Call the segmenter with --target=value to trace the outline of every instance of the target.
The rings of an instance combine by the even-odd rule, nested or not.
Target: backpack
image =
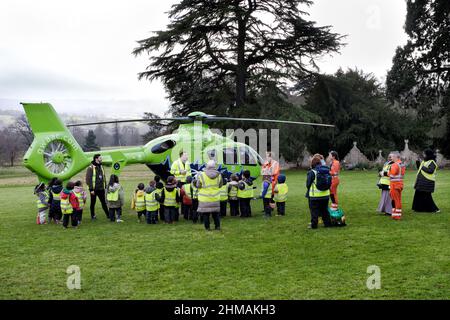
[[[330,189],[332,181],[332,178],[330,173],[330,169],[328,166],[322,165],[315,169],[316,173],[316,188],[321,191],[325,191]]]

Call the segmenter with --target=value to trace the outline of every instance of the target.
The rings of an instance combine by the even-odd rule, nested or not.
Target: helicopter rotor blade
[[[210,116],[205,119],[207,121],[225,121],[229,120],[234,121],[255,122],[259,122],[280,123],[285,124],[306,125],[315,126],[330,127],[335,127],[334,125],[318,123],[305,122],[295,121],[284,120],[264,119],[260,119],[242,118],[222,117],[214,116]]]
[[[79,123],[69,124],[65,125],[68,127],[85,126],[93,125],[110,124],[122,123],[139,122],[148,122],[169,121],[182,121],[191,120],[191,118],[187,117],[178,117],[176,118],[153,118],[145,119],[147,118],[135,119],[113,120],[108,121],[92,122]]]

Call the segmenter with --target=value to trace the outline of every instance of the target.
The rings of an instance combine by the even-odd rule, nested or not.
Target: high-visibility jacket
[[[192,194],[192,199],[194,199],[198,200],[198,190],[197,186],[193,183],[191,184]]]
[[[186,182],[186,178],[187,176],[191,176],[191,169],[189,161],[186,161],[184,164],[181,159],[178,159],[172,164],[170,172],[177,180],[178,181],[180,181],[184,183]],[[185,176],[181,174],[181,170],[187,171],[186,172]]]
[[[241,190],[239,187],[237,193],[238,198],[253,198],[254,196],[253,186],[249,185],[245,180],[241,181],[243,182],[245,186],[244,190]]]
[[[312,171],[314,172],[315,176],[314,181],[311,185],[309,191],[309,197],[312,198],[320,198],[330,196],[330,190],[324,190],[324,191],[317,189],[316,184],[317,186],[317,171],[313,169]]]
[[[399,160],[391,165],[391,167],[389,171],[390,183],[391,185],[395,185],[399,184],[403,185],[403,181],[406,170],[406,166]]]
[[[209,178],[205,172],[202,172],[198,178],[201,183],[201,187],[198,192],[198,198],[199,202],[215,202],[220,201],[220,183],[222,178],[219,174],[216,178]]]
[[[118,188],[113,192],[112,193],[109,189],[107,192],[107,196],[106,196],[108,201],[118,201],[119,199],[119,192],[120,188]]]
[[[238,192],[238,186],[236,185],[229,185],[229,189],[228,196],[230,199],[234,199],[237,198]]]
[[[72,214],[73,212],[73,208],[71,203],[70,202],[70,193],[67,197],[63,198],[61,198],[60,204],[61,208],[61,212],[64,214]]]
[[[267,189],[267,191],[264,197],[265,198],[269,199],[272,198],[272,188],[270,185]],[[264,189],[264,182],[262,183],[261,192],[261,197]]]
[[[164,188],[156,188],[156,193],[160,198],[162,194],[162,192]],[[158,201],[158,209],[159,209],[161,205]]]
[[[225,184],[224,183],[220,189],[220,201],[227,201],[228,199],[228,183]]]
[[[179,190],[178,188],[174,188],[172,191],[168,191],[166,188],[164,191],[164,200],[163,205],[165,206],[176,207],[177,205],[177,200],[176,202],[177,194],[179,197]]]
[[[145,210],[146,209],[146,205],[145,192],[143,191],[137,191],[134,196],[134,207],[137,212],[140,212]]]
[[[288,187],[286,183],[278,183],[276,187],[278,191],[274,196],[274,201],[277,202],[286,202],[288,193]]]
[[[436,175],[437,165],[435,161],[433,160],[429,160],[427,161],[422,161],[418,171],[417,174],[418,176],[420,172],[427,180],[428,180],[436,182]],[[422,170],[423,167],[428,168],[433,162],[435,166],[435,169],[433,173],[428,173]]]
[[[391,164],[390,162],[386,162],[383,167],[382,172],[383,175],[381,177],[378,184],[385,185],[389,186],[390,184],[390,177],[383,174],[388,174],[390,170],[391,166]]]
[[[60,201],[61,197],[60,199],[60,195],[61,191],[60,193],[56,193],[52,191],[51,190],[53,201]]]
[[[79,205],[79,209],[82,210],[83,210],[85,203],[83,197],[83,193],[81,192],[77,192],[73,191],[74,195],[77,197]]]
[[[144,200],[145,198],[145,209],[148,211],[157,211],[159,208],[159,204],[157,200],[156,199],[156,195],[158,192],[158,190],[156,189],[150,193],[145,193]]]
[[[95,189],[96,184],[97,166],[93,165],[91,165],[92,171],[92,188]],[[102,165],[101,167],[100,165],[101,170],[102,178],[103,176],[103,181],[104,189],[106,189],[106,179],[105,172]]]
[[[338,160],[333,160],[331,166],[330,171],[330,175],[331,175],[333,180],[338,179],[340,171],[340,164]]]
[[[41,200],[41,198],[39,194],[38,195],[38,199],[36,201],[37,207],[39,211],[43,211],[41,210],[48,208],[49,195],[47,191],[43,191],[42,193],[44,196],[44,204]]]
[[[192,199],[193,197],[193,192],[192,185],[190,184],[184,184],[183,186],[185,194],[190,198]]]

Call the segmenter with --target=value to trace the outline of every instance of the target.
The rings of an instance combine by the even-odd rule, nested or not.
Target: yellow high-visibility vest
[[[192,187],[191,184],[184,184],[183,186],[185,194],[190,198],[192,199],[193,197]]]
[[[427,161],[422,161],[418,171],[417,176],[420,172],[427,180],[433,181],[436,181],[436,177],[437,165],[435,161],[434,160],[431,160]],[[434,172],[430,174],[425,172],[426,171],[422,171],[423,166],[424,167],[428,168],[433,162],[435,166],[435,168]]]
[[[42,203],[38,194],[38,198],[36,202],[38,210],[39,209],[49,208],[48,207],[47,202],[48,204],[49,196],[48,194],[45,190],[43,193],[45,197],[45,204]]]
[[[228,183],[224,184],[220,189],[220,201],[227,201],[228,199]]]
[[[177,180],[178,181],[180,181],[184,183],[186,182],[186,178],[187,176],[191,176],[191,170],[189,160],[184,163],[179,159],[172,164],[170,172]],[[186,175],[183,175],[179,172],[182,170],[186,171]]]
[[[166,206],[171,206],[176,207],[177,205],[176,198],[178,193],[179,196],[179,190],[178,188],[174,188],[172,191],[168,191],[166,188],[164,191],[165,196],[163,205]]]
[[[95,165],[91,165],[92,169],[93,169],[92,180],[92,188],[95,189],[96,177],[96,167]],[[103,179],[104,188],[106,188],[106,180],[105,173],[103,167],[104,166],[100,166]]]
[[[264,197],[264,198],[269,199],[272,197],[272,188],[271,184],[270,184]],[[263,181],[261,188],[261,197],[264,189],[264,183]]]
[[[254,196],[253,186],[248,185],[246,181],[241,181],[243,182],[245,186],[244,190],[242,190],[238,188],[237,195],[238,198],[253,198]]]
[[[73,193],[74,193],[78,200],[79,204],[80,211],[81,210],[84,208],[85,203],[84,202],[83,195],[80,191],[80,193],[78,193],[74,191]]]
[[[220,175],[213,179],[209,178],[205,172],[203,172],[199,175],[199,179],[201,183],[201,187],[198,192],[198,198],[199,202],[213,202],[220,201],[220,182],[222,178]]]
[[[119,189],[121,188],[118,188],[113,192],[110,191],[108,187],[107,196],[107,200],[110,201],[118,201],[119,199]]]
[[[379,179],[379,184],[384,185],[390,186],[390,177],[388,176],[383,176],[385,175],[381,176],[380,181]],[[387,162],[383,167],[382,171],[384,175],[385,172],[388,173],[390,169],[391,165],[391,163]]]
[[[281,183],[283,184],[278,183],[276,187],[278,191],[278,193],[275,193],[274,197],[274,201],[277,202],[286,202],[288,193],[288,187],[286,183]]]
[[[192,199],[198,199],[198,189],[197,187],[193,182],[191,186],[192,190]]]
[[[145,193],[145,209],[148,211],[157,211],[159,208],[159,204],[157,200],[156,199],[157,189],[149,193]]]
[[[237,185],[231,185],[231,187],[228,193],[229,198],[236,198],[238,194],[238,189]]]
[[[138,212],[140,212],[146,209],[146,205],[145,194],[144,192],[136,192],[135,195],[135,210]]]
[[[314,172],[315,176],[314,182],[312,184],[309,191],[309,197],[312,198],[316,198],[330,196],[330,191],[329,189],[324,191],[318,190],[316,186],[317,184],[317,171],[315,170],[311,170]]]
[[[61,198],[60,204],[61,208],[61,212],[64,214],[72,214],[73,212],[73,208],[70,202],[70,194],[65,198]]]
[[[52,196],[54,201],[60,201],[60,193],[55,193],[52,191],[51,190]]]

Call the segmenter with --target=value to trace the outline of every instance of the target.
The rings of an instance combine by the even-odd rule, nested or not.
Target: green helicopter
[[[194,112],[185,117],[146,119],[116,120],[112,121],[81,123],[65,125],[50,103],[21,103],[35,138],[23,158],[24,166],[37,175],[39,181],[46,182],[55,177],[64,181],[68,180],[89,166],[94,154],[98,153],[102,155],[104,165],[113,167],[111,172],[118,175],[126,165],[137,164],[145,164],[156,174],[160,176],[165,180],[170,174],[170,168],[173,161],[177,160],[180,151],[188,152],[192,175],[202,170],[208,160],[214,159],[218,165],[218,170],[227,176],[235,173],[239,175],[245,170],[249,170],[252,177],[257,178],[260,174],[263,159],[255,150],[246,144],[213,132],[206,123],[218,121],[238,121],[263,122],[334,127],[333,125],[279,120],[220,117],[199,112]],[[84,152],[67,127],[130,122],[158,122],[161,121],[178,121],[182,122],[174,133],[156,138],[143,146],[135,147],[111,149],[92,152]]]

